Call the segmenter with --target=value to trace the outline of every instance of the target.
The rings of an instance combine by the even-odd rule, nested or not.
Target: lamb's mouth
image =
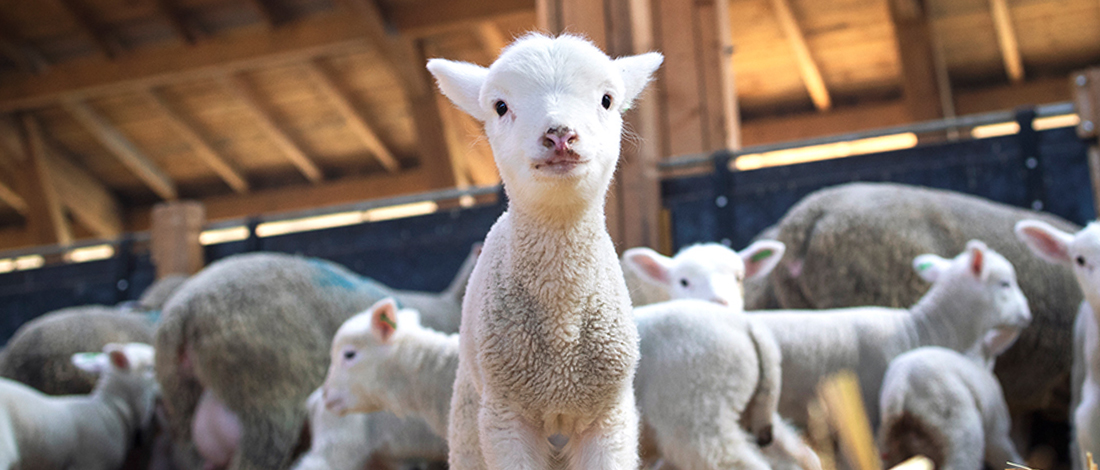
[[[557,174],[565,174],[570,172],[575,168],[581,165],[588,163],[588,160],[582,158],[578,155],[574,153],[570,153],[565,155],[554,155],[549,158],[535,162],[533,166],[536,171],[545,171]]]

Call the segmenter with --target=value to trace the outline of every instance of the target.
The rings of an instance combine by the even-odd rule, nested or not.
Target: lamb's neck
[[[602,202],[588,202],[581,204],[542,204],[538,205],[513,203],[509,204],[508,212],[514,220],[512,229],[520,233],[531,231],[540,235],[557,236],[564,236],[582,230],[588,230],[596,226],[606,234],[606,222],[604,206]]]
[[[401,414],[414,415],[423,418],[435,432],[442,436],[447,436],[448,420],[452,390],[458,367],[458,335],[448,335],[422,328],[409,331],[391,357],[395,358],[393,365],[394,372],[389,389],[393,392],[393,398],[398,409],[392,410]]]
[[[916,343],[909,346],[913,348],[923,346],[938,346],[961,352],[969,351],[981,338],[982,332],[976,330],[976,323],[979,317],[986,314],[982,310],[988,308],[973,296],[966,293],[955,292],[950,280],[943,280],[932,287],[910,310],[910,314],[906,319]]]

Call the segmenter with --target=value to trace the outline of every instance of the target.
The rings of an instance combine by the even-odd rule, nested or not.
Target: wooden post
[[[1079,137],[1090,142],[1088,154],[1088,161],[1096,211],[1100,216],[1100,129],[1096,129],[1100,124],[1100,68],[1094,68],[1070,74],[1071,84],[1073,88],[1074,100],[1080,120],[1077,131]]]
[[[918,0],[889,0],[889,6],[895,32],[898,53],[901,64],[902,94],[910,113],[910,118],[915,121],[921,121],[941,118],[940,99],[935,68],[935,55],[932,37],[933,32],[922,3]]]
[[[151,253],[152,261],[155,266],[158,279],[173,274],[191,275],[199,271],[204,265],[203,249],[198,239],[205,221],[205,210],[203,205],[196,201],[175,201],[155,205],[152,210]]]

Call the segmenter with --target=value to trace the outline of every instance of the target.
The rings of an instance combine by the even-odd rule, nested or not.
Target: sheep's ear
[[[1058,264],[1070,264],[1071,260],[1068,249],[1074,236],[1057,229],[1044,222],[1036,220],[1021,220],[1015,226],[1015,233],[1018,239],[1022,241],[1038,256],[1050,262]]]
[[[639,96],[663,61],[663,56],[659,53],[652,52],[643,54],[618,58],[613,61],[620,72],[624,83],[623,110],[628,109],[631,103]]]
[[[927,282],[932,283],[936,281],[940,276],[950,265],[951,261],[934,254],[923,254],[916,257],[913,262],[913,266],[918,275]]]
[[[130,357],[126,354],[126,350],[124,345],[114,343],[110,343],[103,347],[111,365],[118,370],[129,370],[132,366]]]
[[[102,373],[106,370],[108,363],[108,359],[104,353],[92,352],[74,353],[70,360],[74,366],[84,371],[96,374]]]
[[[745,266],[745,279],[753,279],[763,277],[772,271],[781,259],[785,251],[785,245],[781,242],[773,240],[759,240],[738,253],[744,262]]]
[[[488,69],[477,65],[464,62],[459,62],[442,59],[430,59],[427,64],[427,68],[435,78],[442,93],[461,109],[479,120],[484,121],[485,119],[479,103],[480,92],[488,74]]]
[[[986,262],[986,252],[988,249],[984,243],[976,240],[970,240],[967,245],[967,249],[969,256],[968,269],[971,274],[977,278],[982,278],[985,270]]]
[[[670,274],[672,259],[662,255],[651,249],[644,247],[637,247],[626,250],[623,255],[624,260],[628,266],[645,279],[652,283],[663,285],[667,285],[671,283]]]
[[[392,337],[398,326],[397,321],[397,307],[395,299],[388,297],[377,302],[370,308],[371,320],[371,329],[376,338],[383,343],[388,343]]]

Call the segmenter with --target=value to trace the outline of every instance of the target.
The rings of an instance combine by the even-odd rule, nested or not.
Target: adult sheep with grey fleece
[[[158,379],[161,384],[170,430],[176,443],[175,461],[186,464],[200,454],[209,466],[227,466],[233,469],[275,469],[287,467],[306,418],[305,399],[323,380],[332,335],[345,319],[389,295],[404,301],[404,293],[359,276],[338,265],[323,260],[273,253],[254,253],[219,260],[191,278],[165,306],[156,338]],[[467,262],[451,286],[432,301],[426,298],[418,298],[427,320],[450,324],[459,314],[461,296],[472,262]],[[192,429],[208,429],[211,424],[232,423],[218,432],[238,432],[224,441],[236,441],[240,445],[227,448],[203,440],[203,435],[193,436]]]
[[[0,358],[0,376],[18,381],[49,395],[89,394],[98,380],[95,375],[77,368],[69,359],[77,352],[101,350],[107,343],[152,343],[156,320],[164,303],[186,278],[182,276],[169,276],[156,282],[145,291],[139,300],[114,306],[91,305],[62,309],[44,314],[22,325],[8,342]]]
[[[751,296],[747,299],[746,310],[762,309],[770,303],[784,309],[821,309],[874,305],[898,308],[914,304],[928,288],[910,267],[910,259],[924,252],[948,256],[962,251],[969,239],[981,239],[1016,267],[1020,285],[1035,316],[1031,325],[997,363],[995,372],[1004,386],[1005,396],[1013,415],[1044,408],[1055,416],[1068,416],[1068,380],[1071,368],[1072,325],[1081,297],[1069,268],[1052,265],[1036,258],[1016,239],[1012,228],[1020,220],[1030,218],[1041,219],[1066,232],[1076,232],[1079,228],[1055,216],[1017,208],[960,193],[896,184],[874,183],[851,183],[821,190],[809,195],[792,207],[779,223],[773,238],[786,244],[787,252],[769,278],[775,297]]]

